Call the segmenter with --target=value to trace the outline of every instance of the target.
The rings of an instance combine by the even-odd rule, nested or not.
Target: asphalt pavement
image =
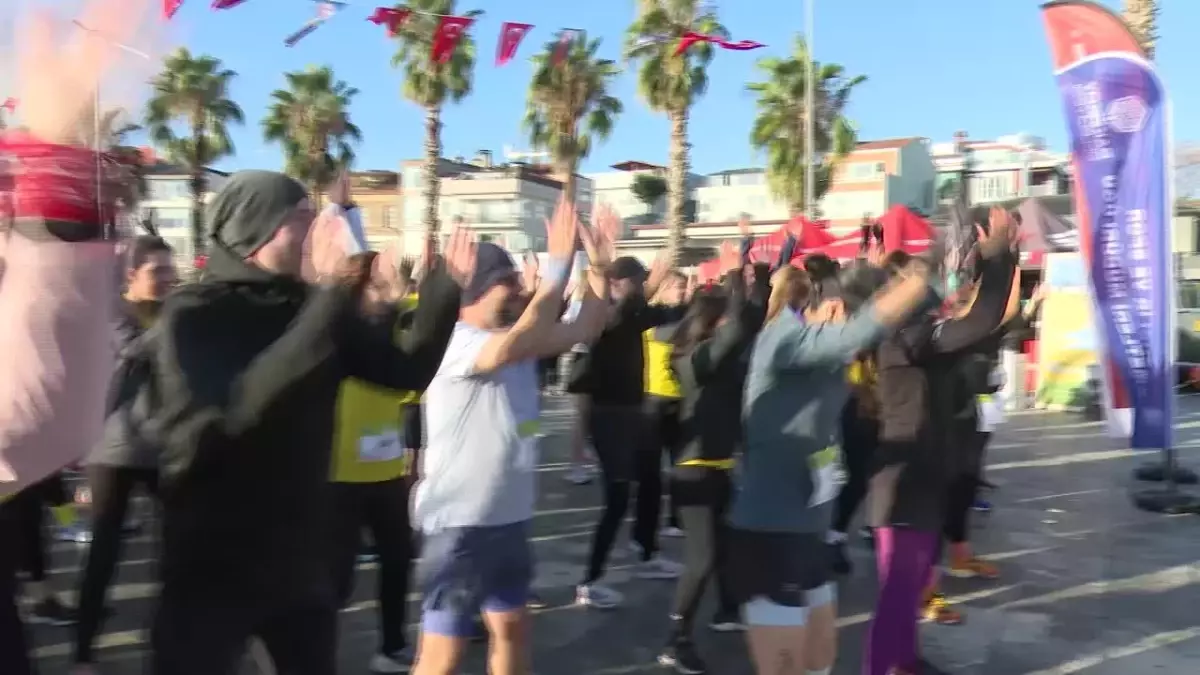
[[[1131,470],[1154,454],[1131,451],[1104,437],[1101,424],[1067,413],[1030,413],[1012,416],[996,434],[988,454],[987,478],[999,487],[991,496],[994,512],[973,517],[973,538],[978,552],[999,565],[1004,575],[997,582],[947,580],[945,589],[967,619],[961,627],[926,626],[921,630],[924,655],[946,672],[964,675],[1061,675],[1200,674],[1200,519],[1193,515],[1163,516],[1139,512],[1130,504]],[[606,580],[626,594],[627,606],[609,612],[573,607],[573,587],[582,575],[592,526],[598,517],[599,488],[567,484],[566,431],[572,419],[564,400],[550,396],[546,404],[538,508],[533,534],[538,561],[536,587],[550,605],[534,614],[534,671],[539,675],[608,675],[664,672],[654,661],[664,638],[672,582],[633,579],[630,568],[636,561],[623,533]],[[98,651],[106,675],[142,673],[147,628],[156,597],[154,543],[147,535],[130,538],[109,601],[116,614],[107,621]],[[851,548],[856,572],[840,584],[840,632],[836,675],[859,674],[862,645],[875,590],[872,555],[869,546],[857,541]],[[375,648],[374,568],[361,566],[353,604],[342,613],[341,673],[367,673],[367,663]],[[711,634],[701,627],[697,644],[716,675],[751,675],[741,636]],[[42,675],[66,673],[71,629],[35,627],[34,638]],[[1179,449],[1184,464],[1200,470],[1200,398],[1182,398],[1176,422]],[[52,584],[71,600],[82,552],[76,544],[54,545]],[[477,646],[463,672],[483,675],[484,646]],[[665,554],[675,556],[680,541],[663,539]]]

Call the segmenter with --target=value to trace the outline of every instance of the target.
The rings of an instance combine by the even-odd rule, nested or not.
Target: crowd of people
[[[795,260],[789,238],[774,264],[751,263],[749,231],[720,247],[721,282],[701,286],[659,257],[650,268],[614,252],[621,219],[603,206],[584,224],[570,203],[562,202],[547,226],[548,256],[520,270],[508,253],[456,226],[438,252],[432,237],[421,263],[345,250],[345,237],[316,238],[353,207],[346,197],[317,214],[303,186],[278,172],[235,173],[207,207],[207,263],[201,279],[178,285],[170,247],[154,236],[139,236],[126,247],[103,434],[78,456],[90,488],[90,538],[74,608],[58,601],[46,582],[44,522],[47,509],[65,523],[70,501],[59,473],[0,501],[0,673],[32,674],[17,598],[28,596],[27,620],[74,626],[73,675],[98,674],[94,653],[134,491],[150,494],[158,514],[160,593],[150,633],[150,672],[160,675],[232,673],[255,637],[282,675],[330,675],[336,671],[338,610],[351,598],[357,562],[366,554],[378,559],[379,647],[369,666],[374,673],[455,674],[469,643],[486,631],[490,673],[529,674],[536,565],[531,549],[542,385],[547,364],[561,358],[560,386],[574,398],[571,482],[586,484],[598,475],[602,507],[574,600],[580,607],[611,611],[625,600],[604,575],[632,498],[638,577],[678,581],[657,661],[683,674],[708,672],[696,644],[696,617],[710,580],[718,598],[709,629],[745,632],[754,670],[761,675],[829,675],[835,662],[837,581],[851,571],[845,547],[859,510],[876,548],[879,592],[864,659],[864,675],[915,675],[928,672],[918,653],[918,621],[960,622],[938,593],[938,562],[952,576],[995,579],[999,570],[971,554],[967,519],[978,497],[988,430],[979,420],[979,399],[997,390],[997,353],[1020,300],[1013,218],[999,208],[980,218],[977,247],[960,267],[946,270],[936,254],[913,256],[865,240],[861,259],[844,266],[819,255]],[[406,607],[411,580],[421,597],[419,642],[408,644]],[[683,536],[681,563],[660,556],[660,535]],[[580,248],[588,263],[573,270]]]

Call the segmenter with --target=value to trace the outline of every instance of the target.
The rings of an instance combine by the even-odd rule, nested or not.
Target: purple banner
[[[1081,57],[1058,73],[1058,81],[1066,106],[1075,171],[1079,224],[1086,234],[1082,248],[1089,266],[1106,351],[1126,391],[1133,409],[1132,446],[1136,448],[1164,448],[1170,445],[1173,386],[1171,341],[1173,269],[1170,247],[1171,208],[1169,203],[1167,113],[1165,91],[1151,64],[1135,54],[1116,51]]]

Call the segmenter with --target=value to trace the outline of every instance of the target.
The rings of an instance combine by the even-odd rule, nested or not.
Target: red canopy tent
[[[878,220],[883,232],[885,251],[901,250],[913,254],[924,252],[933,242],[936,235],[932,226],[924,219],[902,205],[894,205]],[[835,260],[853,260],[861,255],[862,233],[857,230],[831,242],[819,251]]]
[[[801,216],[796,216],[777,230],[754,239],[751,244],[749,256],[751,262],[773,264],[777,260],[781,250],[789,235],[795,235],[796,241],[792,258],[795,259],[820,250],[834,241],[834,237],[820,225]],[[699,278],[703,281],[716,280],[720,275],[719,263],[715,258],[700,263],[697,268]]]

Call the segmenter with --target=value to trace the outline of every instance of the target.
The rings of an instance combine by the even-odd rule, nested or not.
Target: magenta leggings
[[[939,540],[937,534],[903,527],[888,527],[875,530],[875,540],[879,587],[878,601],[869,632],[862,675],[889,675],[893,668],[913,669],[918,662],[917,634],[921,596],[929,580]]]

